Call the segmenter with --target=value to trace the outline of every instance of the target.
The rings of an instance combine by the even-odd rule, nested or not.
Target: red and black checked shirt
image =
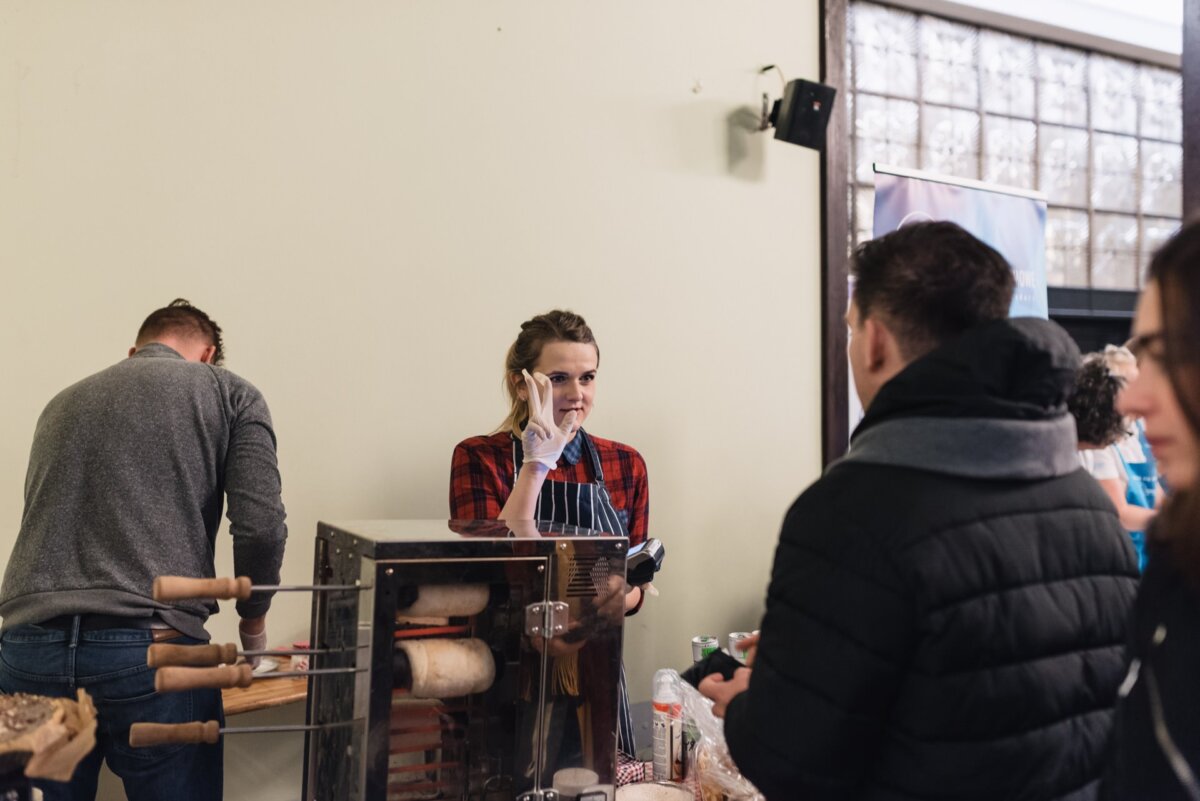
[[[497,519],[515,481],[512,435],[506,431],[490,435],[472,437],[458,444],[453,452],[450,485],[450,518],[455,519]],[[648,523],[648,480],[645,462],[636,450],[626,445],[589,435],[600,461],[607,489],[614,507],[627,512],[630,543],[635,546],[646,538]],[[587,483],[595,481],[590,460],[585,456],[573,465],[561,460],[559,466],[548,473],[547,479],[564,482]]]

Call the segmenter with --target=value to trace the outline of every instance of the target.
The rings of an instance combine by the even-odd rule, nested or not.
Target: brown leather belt
[[[82,614],[80,615],[61,615],[36,624],[40,627],[68,631],[73,629],[75,618],[79,617],[79,631],[92,631],[110,629],[136,629],[149,631],[153,642],[160,642],[175,639],[184,635],[174,628],[164,627],[160,619],[156,617],[128,617],[98,614]]]

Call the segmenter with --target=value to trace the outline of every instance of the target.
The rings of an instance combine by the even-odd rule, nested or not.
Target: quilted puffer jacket
[[[1093,799],[1106,758],[1117,691],[1124,676],[1124,644],[1138,577],[1135,555],[1106,495],[1078,463],[1073,420],[1064,409],[1080,354],[1061,327],[1041,320],[1017,319],[985,324],[913,363],[882,388],[853,437],[850,452],[798,498],[786,516],[775,557],[759,649],[749,688],[728,706],[725,729],[733,760],[769,799],[971,799]]]

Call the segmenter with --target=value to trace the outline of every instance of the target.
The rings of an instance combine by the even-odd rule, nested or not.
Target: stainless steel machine
[[[578,528],[528,523],[514,527],[493,521],[358,521],[319,524],[316,544],[311,644],[313,653],[307,714],[304,796],[305,801],[400,801],[438,798],[477,801],[611,800],[616,779],[616,729],[628,539]]]

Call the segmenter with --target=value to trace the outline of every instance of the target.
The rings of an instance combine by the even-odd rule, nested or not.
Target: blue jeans
[[[123,782],[129,801],[220,801],[223,792],[222,745],[172,745],[134,749],[127,743],[130,724],[141,721],[169,723],[212,720],[224,722],[220,691],[208,689],[158,695],[154,690],[154,670],[146,665],[146,650],[152,640],[149,629],[107,629],[78,631],[78,618],[70,631],[29,625],[11,628],[0,635],[0,693],[23,692],[74,698],[78,687],[87,690],[97,709],[97,748],[79,764],[70,783],[38,782],[46,801],[90,801],[95,798],[100,767],[103,760]],[[173,644],[199,644],[198,640],[182,637],[169,641]]]

